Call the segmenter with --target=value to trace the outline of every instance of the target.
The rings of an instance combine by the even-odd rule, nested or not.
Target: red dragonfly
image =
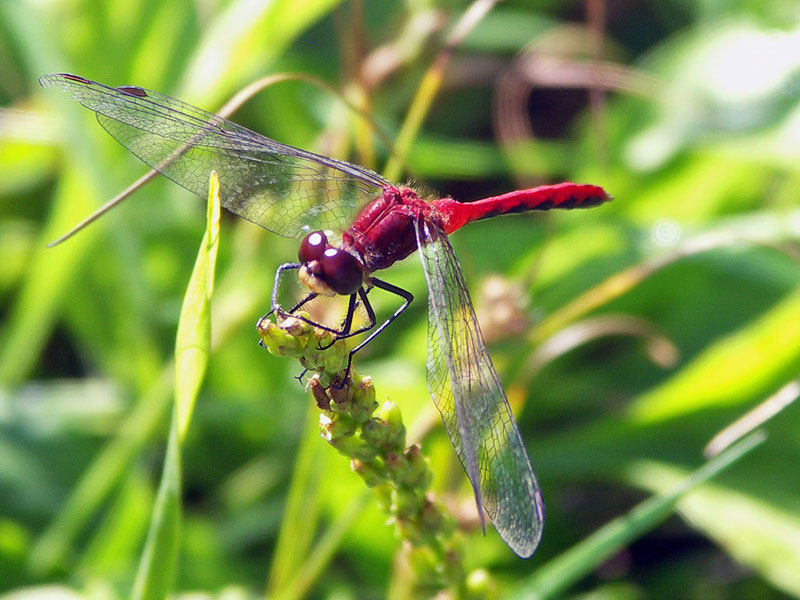
[[[272,309],[277,310],[277,284],[282,272],[295,269],[311,291],[291,312],[318,295],[349,295],[349,309],[341,329],[331,330],[340,338],[372,330],[368,337],[351,351],[350,356],[392,322],[412,302],[412,294],[371,275],[416,252],[420,257],[429,292],[427,381],[431,397],[441,413],[444,426],[473,487],[481,522],[485,510],[503,540],[520,557],[532,556],[541,538],[544,515],[543,499],[518,427],[485,345],[461,269],[447,236],[468,223],[498,215],[536,210],[591,207],[610,199],[600,186],[569,183],[543,186],[467,203],[445,198],[430,201],[419,197],[413,189],[395,185],[369,169],[276,142],[218,116],[156,92],[133,86],[113,88],[71,74],[53,74],[40,77],[41,86],[63,88],[85,107],[95,112],[100,125],[128,150],[156,170],[197,195],[206,197],[209,173],[215,169],[219,176],[221,204],[233,213],[276,234],[300,240],[299,263],[287,263],[278,269]],[[367,294],[373,286],[400,295],[404,304],[378,328]],[[367,326],[351,331],[353,314],[360,302],[370,318]]]

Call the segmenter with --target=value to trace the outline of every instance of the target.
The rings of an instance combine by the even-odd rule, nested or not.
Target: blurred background
[[[172,399],[172,355],[179,309],[205,224],[205,203],[167,180],[157,180],[76,237],[51,250],[46,245],[146,171],[67,95],[36,85],[44,72],[71,72],[111,85],[141,85],[213,111],[244,86],[268,74],[301,73],[326,81],[332,89],[293,79],[268,86],[234,115],[233,120],[282,142],[363,164],[398,180],[467,201],[523,187],[566,180],[604,185],[615,201],[593,210],[508,216],[472,225],[452,235],[496,366],[516,413],[548,506],[543,542],[532,559],[518,560],[490,527],[486,536],[467,518],[465,569],[486,568],[497,597],[529,597],[546,568],[649,497],[669,492],[704,464],[703,449],[717,433],[780,390],[791,401],[800,366],[800,5],[794,0],[617,1],[507,0],[492,8],[461,34],[453,29],[470,5],[463,1],[211,0],[8,0],[0,4],[0,588],[1,597],[129,598],[146,535],[162,466]],[[274,268],[295,258],[297,245],[225,213],[212,318],[213,352],[184,450],[183,517],[174,594],[187,597],[383,598],[404,574],[394,561],[398,543],[374,502],[363,503],[364,485],[316,432],[317,408],[297,380],[299,365],[258,348],[255,321],[267,311]],[[767,440],[711,481],[682,496],[673,510],[621,541],[562,585],[557,595],[592,598],[800,598],[800,407],[793,404],[766,425]],[[425,386],[426,290],[416,256],[382,274],[418,298],[402,318],[358,356],[357,368],[374,379],[379,400],[395,400],[409,429],[428,430],[422,446],[434,470],[434,489],[451,507],[472,501],[465,477],[438,423]],[[364,109],[397,148],[398,163],[387,166],[390,150],[342,99]],[[407,119],[429,69],[443,77],[420,107],[420,127]],[[323,540],[331,541],[321,562],[307,562]]]

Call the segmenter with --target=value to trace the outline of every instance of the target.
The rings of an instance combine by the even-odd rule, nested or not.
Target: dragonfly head
[[[362,286],[364,275],[363,267],[355,257],[344,250],[330,245],[326,236],[322,231],[316,231],[307,235],[301,243],[298,255],[300,260],[303,264],[299,272],[299,279],[312,291],[318,294],[327,296],[340,295],[349,295],[354,293]]]

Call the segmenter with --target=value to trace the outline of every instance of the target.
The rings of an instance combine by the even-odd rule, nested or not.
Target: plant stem
[[[442,592],[448,597],[477,596],[466,588],[468,580],[462,566],[463,540],[455,521],[432,497],[429,491],[432,471],[418,444],[406,445],[406,432],[399,407],[390,400],[379,406],[371,378],[359,375],[352,367],[347,375],[348,348],[344,340],[332,341],[331,333],[317,329],[300,319],[289,317],[277,324],[265,319],[258,326],[262,344],[274,355],[296,357],[305,369],[312,371],[308,386],[321,412],[319,422],[321,436],[340,453],[350,459],[351,468],[373,491],[380,507],[388,514],[402,545],[402,563],[407,566],[412,579],[412,597],[430,597]]]

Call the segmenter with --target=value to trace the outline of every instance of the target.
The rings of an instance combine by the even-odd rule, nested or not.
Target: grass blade
[[[677,508],[683,518],[726,551],[726,553],[746,568],[752,569],[789,597],[800,598],[800,583],[797,566],[800,561],[800,518],[792,507],[792,502],[783,505],[775,499],[761,494],[721,483],[716,483],[703,486],[681,500]],[[632,481],[653,492],[658,492],[675,484],[683,475],[680,468],[662,464],[652,466],[646,471],[634,474]],[[788,493],[792,495],[791,481],[788,475]]]
[[[182,444],[191,418],[196,397],[208,363],[211,333],[210,319],[211,297],[213,292],[216,260],[218,250],[220,209],[219,198],[219,183],[216,173],[212,172],[209,189],[209,198],[207,220],[208,224],[185,296],[177,331],[175,355],[176,367],[176,399],[179,439]]]
[[[164,467],[148,535],[135,582],[133,597],[138,600],[161,599],[166,598],[172,586],[178,550],[181,515],[181,446],[190,422],[196,398],[207,367],[211,339],[210,310],[219,237],[219,183],[216,173],[212,172],[209,185],[208,224],[185,296],[178,327],[175,352],[176,368],[176,397]]]
[[[513,598],[540,599],[560,596],[569,587],[643,533],[658,525],[671,514],[677,502],[688,492],[724,470],[764,441],[766,436],[762,433],[755,433],[706,463],[665,493],[652,497],[633,508],[629,513],[612,521],[578,544],[545,565],[512,595]]]
[[[279,536],[271,566],[267,586],[267,598],[288,598],[294,589],[288,584],[301,573],[307,571],[308,567],[304,563],[316,533],[320,514],[322,493],[320,487],[327,457],[324,446],[319,443],[319,433],[318,416],[315,411],[309,410],[307,416],[306,432],[303,437],[293,473]]]

